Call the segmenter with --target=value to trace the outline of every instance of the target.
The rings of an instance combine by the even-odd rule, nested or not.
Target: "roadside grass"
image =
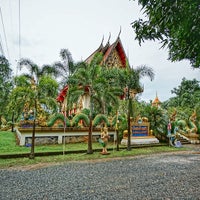
[[[134,148],[130,151],[125,150],[116,151],[112,146],[111,142],[109,145],[109,149],[114,149],[109,151],[110,155],[101,155],[100,152],[95,152],[92,154],[81,153],[77,154],[73,154],[73,153],[54,156],[47,156],[35,157],[35,159],[23,158],[0,159],[0,169],[12,167],[34,165],[44,163],[62,163],[72,161],[85,161],[101,159],[110,158],[119,158],[135,156],[140,155],[147,155],[164,152],[170,152],[186,150],[188,149],[184,147],[180,148],[176,148],[167,146],[159,146],[140,148]],[[14,133],[8,131],[6,132],[0,132],[0,154],[23,153],[30,153],[30,147],[21,147],[16,144],[15,137]],[[63,145],[47,145],[43,146],[36,146],[36,152],[61,151],[63,150]],[[77,144],[66,144],[65,150],[87,150],[87,143],[79,143]],[[93,143],[93,149],[100,149],[101,147],[99,143]]]

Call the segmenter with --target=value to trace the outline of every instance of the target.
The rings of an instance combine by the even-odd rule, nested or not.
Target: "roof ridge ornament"
[[[100,45],[101,46],[103,46],[104,36],[104,34]]]
[[[120,37],[121,31],[121,24],[120,27],[120,31],[119,31],[117,39]]]
[[[109,37],[107,43],[108,44],[109,44],[111,36],[111,33],[109,31]]]

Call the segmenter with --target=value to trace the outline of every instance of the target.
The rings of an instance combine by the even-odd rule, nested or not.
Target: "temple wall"
[[[35,139],[35,145],[50,144],[62,144],[64,140],[66,143],[70,143],[87,142],[88,134],[88,129],[82,129],[84,130],[78,129],[74,130],[74,129],[63,131],[63,128],[59,128],[53,129],[54,128],[44,129],[40,128],[37,130],[36,128]],[[22,146],[29,144],[31,144],[32,138],[32,129],[28,128],[30,129],[15,129],[17,136],[17,137],[19,140],[19,145]],[[101,134],[100,130],[94,130],[92,134],[92,141],[95,142],[97,141]],[[116,132],[114,131],[116,130],[109,130],[109,134],[113,141]]]

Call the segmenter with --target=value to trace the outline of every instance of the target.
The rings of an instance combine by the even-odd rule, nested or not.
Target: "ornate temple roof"
[[[104,64],[108,66],[108,67],[112,66],[111,67],[115,66],[116,67],[120,67],[124,68],[126,67],[126,63],[127,61],[125,52],[120,38],[120,33],[114,43],[110,44],[109,39],[110,41],[110,35],[105,47],[103,44],[103,39],[100,45],[85,61],[86,63],[90,63],[96,53],[102,53],[103,55],[102,64]]]
[[[103,64],[109,67],[115,67],[126,68],[128,60],[127,59],[122,43],[120,37],[121,29],[116,40],[111,44],[110,43],[110,39],[111,35],[110,35],[108,40],[104,47],[103,43],[104,37],[99,47],[86,59],[85,60],[84,62],[89,63],[91,62],[96,53],[102,53],[103,55],[102,63],[100,64]],[[56,99],[59,102],[63,102],[67,92],[68,88],[68,86],[65,86],[61,91]]]

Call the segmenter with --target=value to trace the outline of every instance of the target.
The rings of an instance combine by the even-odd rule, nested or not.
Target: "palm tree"
[[[131,141],[130,124],[130,120],[131,112],[133,112],[132,107],[132,102],[134,98],[137,93],[141,93],[143,90],[142,85],[141,87],[140,79],[146,76],[150,78],[150,80],[153,80],[154,76],[154,72],[153,72],[152,68],[143,65],[134,69],[129,67],[125,70],[122,70],[120,74],[119,73],[119,78],[121,81],[122,87],[126,88],[125,94],[128,101],[128,113],[127,117],[128,127],[128,139],[127,150],[131,150]]]
[[[169,118],[169,114],[165,113],[164,115],[164,111],[160,108],[155,106],[153,106],[150,104],[146,104],[145,106],[144,104],[141,113],[142,111],[142,116],[147,117],[150,124],[150,129],[153,130],[154,130],[154,134],[156,135],[164,133],[166,133],[166,125],[168,122]],[[174,113],[174,108],[173,111]]]
[[[88,155],[93,153],[92,146],[92,117],[94,105],[94,98],[96,91],[100,89],[102,87],[101,76],[101,71],[102,69],[99,64],[102,58],[101,56],[96,56],[92,61],[90,64],[82,63],[82,67],[81,67],[75,72],[73,76],[71,76],[68,82],[69,84],[69,93],[68,98],[70,99],[71,97],[71,101],[76,102],[77,102],[80,97],[86,95],[88,95],[89,101],[89,107],[90,111],[89,118],[90,119],[88,137],[88,147],[87,151]]]
[[[89,108],[90,112],[89,117],[90,120],[88,136],[88,147],[87,151],[88,155],[93,153],[92,146],[92,117],[94,112],[95,106],[96,102],[97,103],[101,106],[102,106],[102,111],[104,114],[105,110],[105,102],[107,98],[112,99],[111,103],[112,102],[116,102],[116,100],[114,100],[114,96],[119,95],[118,89],[114,90],[113,84],[112,84],[108,82],[112,80],[110,79],[112,78],[108,79],[108,73],[106,77],[105,71],[109,70],[102,66],[100,64],[102,60],[102,55],[100,54],[96,54],[91,62],[92,63],[86,64],[88,63],[83,63],[79,66],[74,74],[70,78],[68,84],[69,82],[69,88],[68,101],[73,102],[77,102],[80,97],[88,96]],[[108,92],[106,96],[106,91]]]
[[[108,68],[104,66],[102,66],[102,77],[103,77],[101,81],[102,81],[103,87],[96,91],[96,93],[94,97],[95,105],[97,105],[99,107],[99,111],[97,112],[104,114],[108,114],[112,111],[112,112],[116,113],[116,111],[119,106],[119,96],[122,95],[123,91],[122,90],[119,86],[118,80],[116,79],[118,71],[118,69],[116,68]],[[108,109],[112,108],[112,110],[110,110]]]
[[[54,98],[57,92],[58,86],[57,82],[51,78],[52,74],[55,78],[58,74],[58,71],[53,67],[46,65],[40,68],[40,67],[31,61],[27,59],[22,59],[19,64],[20,64],[20,69],[25,66],[29,71],[30,72],[23,75],[23,76],[27,78],[29,81],[31,91],[26,91],[28,89],[24,87],[25,91],[30,95],[28,96],[29,98],[32,105],[33,103],[34,111],[34,115],[35,115],[33,123],[32,141],[30,157],[32,160],[34,157],[34,152],[35,132],[36,120],[37,114],[36,116],[37,110],[37,105],[40,101],[43,105],[50,105],[54,107],[54,110],[57,104]]]
[[[28,100],[29,102],[31,98],[28,97],[31,92],[32,94],[32,90],[30,90],[30,81],[26,78],[28,77],[22,76],[17,76],[19,77],[14,77],[15,87],[11,92],[8,98],[9,98],[9,103],[6,108],[7,114],[8,112],[11,116],[12,114],[12,130],[14,130],[14,121],[15,123],[18,119],[19,121],[19,117],[21,114],[25,104]]]
[[[61,61],[57,62],[54,63],[53,66],[57,71],[59,75],[60,81],[60,85],[62,89],[66,84],[68,80],[69,77],[74,73],[76,69],[79,64],[74,63],[71,53],[68,49],[61,49],[60,52]]]

